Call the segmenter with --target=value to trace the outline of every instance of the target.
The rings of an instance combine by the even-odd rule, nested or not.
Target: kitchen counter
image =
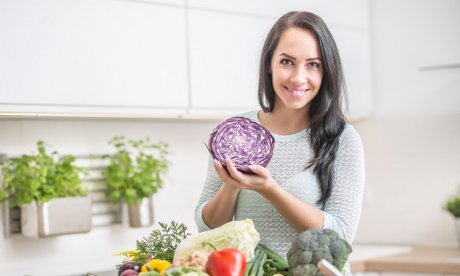
[[[8,239],[0,240],[0,258],[2,265],[0,269],[0,275],[9,276],[28,275],[32,276],[45,275],[55,276],[70,275],[81,275],[87,272],[95,273],[100,276],[109,276],[116,275],[115,265],[121,261],[123,257],[115,257],[111,255],[119,251],[134,248],[136,240],[149,235],[153,227],[125,229],[120,225],[93,229],[90,233],[71,235],[41,239],[28,239],[20,235],[14,235]],[[460,274],[460,251],[455,249],[442,249],[414,248],[406,246],[358,245],[353,245],[353,251],[349,259],[353,272],[375,271],[422,272],[431,273]]]
[[[140,239],[149,235],[153,227],[139,228],[125,228],[120,225],[113,225],[113,226],[97,228],[92,229],[90,233],[67,235],[37,239],[26,238],[18,234],[0,241],[0,276],[21,276],[23,275],[34,276],[46,275],[51,276],[78,275],[80,276],[88,272],[94,273],[100,276],[106,275],[117,276],[115,265],[122,261],[123,257],[111,255],[123,250],[134,249],[136,245],[136,240]]]
[[[351,258],[354,256],[350,256],[350,263],[352,272],[397,272],[420,273],[452,274],[456,275],[460,275],[460,250],[453,248],[438,248],[416,247],[412,248],[408,247],[388,247],[387,251],[393,250],[392,254],[376,255],[363,258]],[[361,249],[360,254],[365,253],[365,247]],[[376,252],[380,252],[377,247],[373,250]],[[360,250],[358,246],[356,250]]]

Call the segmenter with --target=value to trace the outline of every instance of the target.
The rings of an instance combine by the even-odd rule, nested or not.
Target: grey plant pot
[[[133,228],[150,226],[154,223],[153,205],[153,201],[151,197],[147,198],[144,198],[140,204],[136,204],[128,205],[122,200],[121,207],[122,205],[122,223],[125,227],[129,227]]]
[[[24,236],[32,238],[37,238],[68,234],[85,233],[91,231],[91,216],[92,212],[91,207],[91,197],[66,197],[64,198],[56,198],[44,203],[33,202],[29,204],[21,206],[21,231]]]

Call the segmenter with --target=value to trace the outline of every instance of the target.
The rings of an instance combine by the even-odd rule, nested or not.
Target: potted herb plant
[[[107,156],[110,160],[110,162],[105,173],[107,185],[107,195],[114,204],[121,203],[122,209],[122,223],[131,227],[139,227],[148,226],[153,224],[153,208],[152,197],[156,192],[163,187],[164,180],[163,178],[168,169],[169,165],[167,157],[170,153],[168,150],[168,144],[162,142],[154,143],[148,138],[136,140],[128,140],[123,136],[116,136],[108,142],[116,148],[115,154]]]
[[[88,192],[81,182],[81,176],[86,172],[81,168],[74,165],[75,157],[71,155],[59,157],[57,152],[47,153],[44,141],[39,140],[37,144],[38,153],[30,155],[23,155],[17,158],[7,158],[1,165],[1,170],[3,177],[3,185],[0,189],[0,202],[8,201],[9,208],[20,207],[21,211],[21,231],[24,236],[31,237],[43,237],[66,234],[88,232],[91,228],[91,199],[87,196]]]
[[[445,210],[451,214],[452,214],[455,219],[457,235],[457,239],[460,247],[460,188],[459,186],[456,193],[450,195],[444,206],[443,205],[444,210]]]

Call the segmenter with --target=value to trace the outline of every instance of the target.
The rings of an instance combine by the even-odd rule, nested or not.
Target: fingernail
[[[214,160],[214,166],[217,167],[218,167],[218,166],[220,162],[216,160]]]
[[[251,171],[257,170],[256,169],[256,165],[250,165],[249,167]]]

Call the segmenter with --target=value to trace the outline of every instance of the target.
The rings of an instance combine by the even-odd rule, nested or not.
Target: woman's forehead
[[[284,54],[288,55],[296,59],[300,59],[321,58],[321,53],[320,46],[315,34],[312,31],[296,27],[291,27],[284,31],[281,35],[277,46],[275,50],[275,55],[279,55]]]

